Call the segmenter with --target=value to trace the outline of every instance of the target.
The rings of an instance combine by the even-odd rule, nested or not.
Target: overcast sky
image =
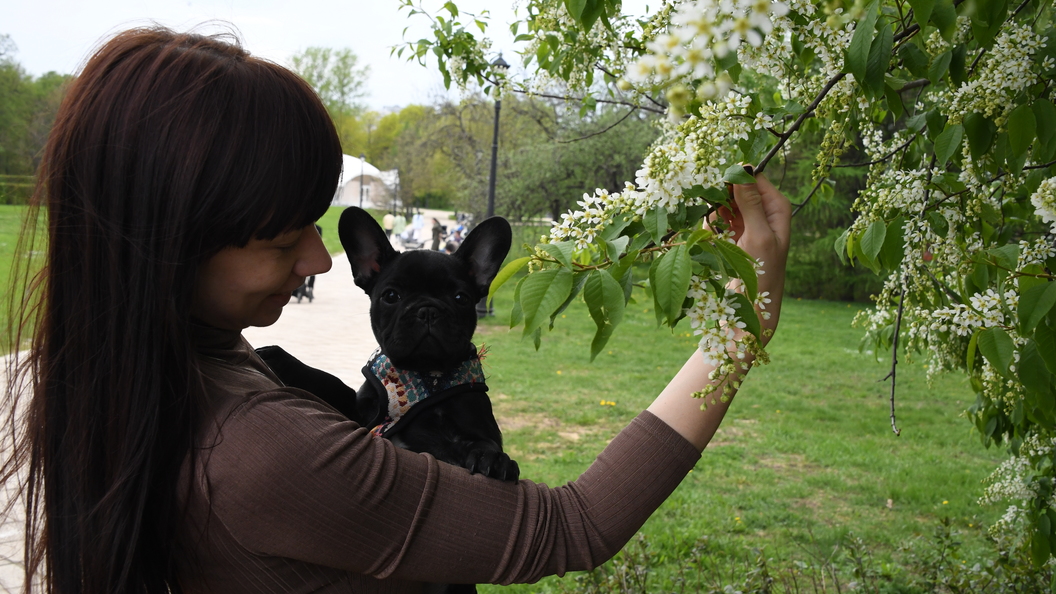
[[[404,41],[404,28],[410,26],[406,39],[414,41],[428,33],[428,20],[422,16],[408,17],[395,0],[133,0],[0,0],[0,34],[9,34],[17,46],[16,60],[32,75],[48,72],[73,73],[98,41],[126,28],[155,22],[181,30],[215,19],[230,22],[241,34],[244,45],[252,54],[288,65],[289,56],[310,46],[352,49],[371,70],[366,101],[371,109],[383,110],[415,103],[428,103],[445,92],[434,62],[430,70],[389,54],[391,47]],[[462,11],[476,12],[486,8],[491,11],[493,50],[513,46],[506,26],[515,16],[510,0],[456,0]],[[442,4],[442,0],[425,0],[425,7],[435,12]]]

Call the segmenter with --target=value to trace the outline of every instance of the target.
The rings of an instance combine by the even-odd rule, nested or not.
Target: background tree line
[[[467,93],[459,102],[441,98],[431,105],[410,105],[385,114],[369,109],[363,101],[370,73],[351,49],[309,48],[291,58],[291,66],[315,88],[335,121],[345,154],[364,156],[382,170],[398,169],[400,173],[399,199],[406,208],[446,208],[482,216],[486,209],[495,101],[480,92]],[[502,97],[496,191],[496,212],[516,222],[551,218],[576,207],[578,201],[599,187],[619,192],[625,179],[630,181],[659,132],[655,113],[612,104],[588,110],[556,100],[509,93]],[[27,74],[15,59],[16,48],[7,36],[0,36],[0,203],[17,204],[27,201],[44,143],[70,75],[50,73],[37,77]],[[793,221],[797,236],[790,258],[790,292],[797,297],[864,301],[879,288],[878,278],[861,268],[855,269],[839,261],[830,246],[850,222],[849,206],[864,176],[858,169],[834,170],[835,192],[815,198]],[[809,188],[810,155],[789,154],[779,175],[805,180],[789,187]]]
[[[38,77],[28,75],[15,59],[17,48],[8,35],[0,35],[0,204],[24,204],[32,190],[32,177],[39,163],[40,155],[60,101],[64,85],[71,77],[67,75],[50,72]]]

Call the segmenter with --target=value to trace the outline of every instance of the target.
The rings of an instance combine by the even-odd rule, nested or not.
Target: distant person
[[[394,215],[390,213],[386,213],[383,217],[382,225],[386,235],[386,237],[391,237],[394,228],[395,220]]]
[[[438,219],[432,217],[432,241],[431,250],[436,251],[440,250],[440,243],[444,230]]]

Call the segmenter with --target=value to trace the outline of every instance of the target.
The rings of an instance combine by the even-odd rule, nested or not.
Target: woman
[[[699,355],[691,358],[655,402],[617,436],[579,480],[559,488],[491,480],[391,446],[351,422],[307,392],[284,387],[239,335],[243,327],[272,324],[304,278],[328,270],[331,262],[312,223],[328,208],[340,175],[341,151],[335,130],[319,100],[304,82],[281,67],[256,59],[222,40],[149,28],[122,33],[97,50],[69,90],[44,153],[36,204],[47,209],[48,253],[31,305],[18,308],[22,321],[35,324],[32,348],[18,370],[30,396],[20,408],[15,387],[7,392],[12,429],[21,437],[4,468],[4,479],[26,471],[26,578],[49,592],[421,592],[423,582],[465,583],[531,581],[548,574],[593,567],[617,552],[692,467],[717,427],[729,403],[701,408],[689,395],[706,385],[710,370]],[[788,240],[789,203],[762,179],[757,185],[735,187],[741,246],[768,264],[761,289],[771,291],[774,313],[766,325],[776,327]],[[25,423],[15,426],[15,409],[26,412]]]

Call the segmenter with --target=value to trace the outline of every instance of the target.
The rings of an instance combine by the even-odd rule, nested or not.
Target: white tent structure
[[[376,167],[362,159],[345,154],[343,158],[342,176],[333,201],[333,205],[346,206],[361,206],[365,208],[378,208],[387,209],[392,207],[393,199],[399,187],[399,177],[398,170],[381,171]]]

